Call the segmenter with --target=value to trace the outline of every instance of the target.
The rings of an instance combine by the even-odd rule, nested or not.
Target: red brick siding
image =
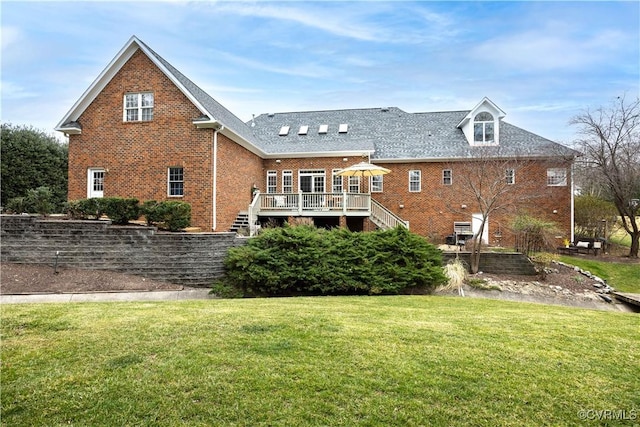
[[[247,210],[252,198],[252,188],[254,184],[260,188],[264,188],[265,174],[262,167],[262,159],[219,133],[218,137],[217,188],[217,224],[216,231],[228,231],[239,212]]]
[[[198,130],[191,122],[202,114],[184,95],[141,51],[137,51],[108,84],[79,118],[83,134],[70,136],[69,153],[69,199],[87,198],[87,169],[91,167],[102,167],[106,169],[104,196],[135,197],[141,200],[180,200],[190,203],[192,207],[194,225],[211,227],[211,151],[212,133],[210,129]],[[154,92],[154,119],[148,122],[123,122],[123,98],[126,93],[147,91]],[[184,167],[184,197],[167,197],[167,169],[174,166]]]

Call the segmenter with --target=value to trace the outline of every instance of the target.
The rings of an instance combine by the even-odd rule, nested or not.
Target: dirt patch
[[[28,294],[51,293],[78,293],[101,292],[136,291],[169,290],[184,290],[184,286],[157,281],[137,276],[102,270],[87,270],[71,268],[58,268],[57,274],[53,267],[45,265],[2,263],[0,270],[0,294]]]

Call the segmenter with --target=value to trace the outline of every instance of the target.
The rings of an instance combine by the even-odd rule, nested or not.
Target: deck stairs
[[[242,229],[248,229],[250,224],[249,221],[249,215],[247,211],[240,211],[237,216],[232,225],[230,229],[231,232],[237,232]]]

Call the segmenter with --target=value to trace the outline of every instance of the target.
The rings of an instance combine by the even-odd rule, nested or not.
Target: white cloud
[[[11,26],[1,26],[1,38],[0,42],[2,51],[11,46],[17,43],[21,38],[22,34],[21,30],[17,27]]]
[[[0,93],[2,93],[2,100],[15,99],[20,99],[33,98],[39,95],[35,92],[30,90],[24,87],[9,81],[0,81]]]

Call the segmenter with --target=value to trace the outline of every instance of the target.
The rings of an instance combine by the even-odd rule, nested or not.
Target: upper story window
[[[143,121],[149,121],[153,120],[154,100],[154,94],[150,92],[145,92],[141,93],[133,93],[125,94],[124,99],[124,121],[128,122]]]
[[[452,170],[450,169],[444,169],[442,173],[442,183],[445,185],[452,185]]]
[[[171,196],[180,197],[184,195],[184,171],[182,167],[169,167],[168,170],[168,195]]]
[[[370,182],[370,184],[371,192],[383,192],[383,175],[378,175],[376,176],[372,176]]]
[[[409,191],[412,192],[420,192],[421,190],[421,171],[419,170],[410,170],[409,173]]]
[[[515,184],[515,170],[513,169],[506,169],[505,172],[505,180],[507,184],[511,185]]]
[[[474,121],[474,144],[492,144],[495,142],[494,135],[494,117],[490,113],[486,112],[481,112],[475,116]]]
[[[277,191],[277,171],[271,170],[267,172],[267,193],[276,193]]]
[[[547,171],[547,186],[567,186],[567,170],[564,168],[548,168]]]

